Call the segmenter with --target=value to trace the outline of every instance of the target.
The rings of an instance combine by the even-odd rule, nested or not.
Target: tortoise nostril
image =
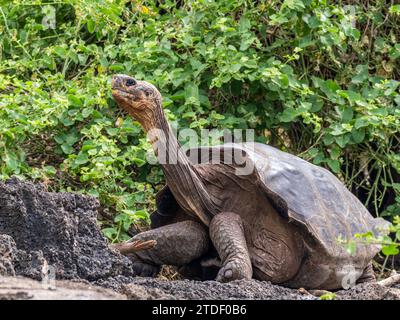
[[[137,82],[133,79],[127,79],[125,83],[127,87],[128,86],[134,86],[136,83]]]

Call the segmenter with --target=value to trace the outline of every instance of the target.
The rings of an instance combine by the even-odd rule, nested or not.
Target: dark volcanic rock
[[[52,266],[57,278],[62,279],[85,279],[91,281],[118,275],[132,275],[131,264],[129,259],[110,249],[106,240],[101,233],[96,224],[98,201],[92,197],[69,193],[56,193],[46,192],[43,186],[25,182],[14,178],[0,184],[0,273],[22,275],[37,279],[41,279],[43,273]]]
[[[338,300],[400,300],[400,289],[393,287],[386,287],[382,286],[377,283],[361,283],[347,290],[342,290],[338,291],[336,295]]]
[[[203,281],[181,280],[173,281],[149,278],[136,277],[127,282],[123,279],[119,278],[113,279],[111,278],[101,283],[96,284],[111,287],[115,290],[128,296],[129,299],[176,299],[217,300],[222,299],[227,300],[231,299],[256,300],[314,300],[318,298],[310,294],[302,294],[297,290],[271,284],[270,282],[253,280],[241,280],[228,283],[222,283],[214,281]]]
[[[217,300],[222,299],[227,300],[232,299],[249,300],[318,300],[319,298],[304,290],[291,289],[277,285],[274,285],[267,281],[247,280],[234,281],[229,283],[221,283],[214,281],[206,281],[202,282],[198,281],[183,280],[171,281],[159,279],[145,278],[138,277],[134,278],[120,277],[115,277],[98,281],[94,284],[106,287],[125,295],[130,299],[143,299],[156,300],[174,299]],[[348,290],[340,290],[335,293],[335,299],[340,300],[400,300],[400,289],[384,287],[376,283],[362,283]]]
[[[11,236],[0,234],[0,276],[15,276],[15,271],[13,262],[16,260],[15,257],[17,251],[16,246],[14,241]]]

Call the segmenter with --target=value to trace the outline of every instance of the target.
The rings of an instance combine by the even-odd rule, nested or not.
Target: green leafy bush
[[[39,1],[0,1],[0,178],[18,175],[44,181],[51,190],[73,190],[98,196],[103,206],[103,216],[114,219],[113,223],[103,221],[105,234],[114,241],[125,239],[131,225],[148,217],[153,205],[154,196],[163,179],[160,169],[147,163],[145,155],[151,148],[137,122],[122,115],[110,96],[110,78],[113,73],[127,73],[154,83],[163,94],[165,110],[170,120],[179,122],[180,127],[203,128],[255,128],[258,141],[268,143],[330,169],[364,202],[374,215],[394,216],[400,212],[400,173],[399,134],[400,120],[399,67],[400,47],[398,26],[400,22],[399,8],[384,1],[334,1],[318,0],[250,1],[243,0],[159,1],[89,0]]]
[[[347,251],[352,255],[356,253],[358,244],[364,245],[368,245],[372,243],[381,246],[381,251],[383,263],[378,266],[380,270],[380,278],[384,273],[386,271],[390,271],[391,269],[386,270],[386,267],[390,258],[394,258],[396,256],[400,253],[400,216],[397,215],[393,217],[393,221],[389,228],[389,235],[386,235],[377,237],[370,231],[363,234],[356,234],[354,239],[338,239],[344,245]]]

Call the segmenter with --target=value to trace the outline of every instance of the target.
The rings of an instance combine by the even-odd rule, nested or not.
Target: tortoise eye
[[[127,79],[125,83],[127,87],[128,86],[132,86],[136,84],[136,81],[133,79]]]

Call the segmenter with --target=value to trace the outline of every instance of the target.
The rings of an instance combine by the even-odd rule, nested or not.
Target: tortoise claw
[[[223,282],[224,283],[236,280],[249,279],[251,279],[251,273],[245,272],[249,270],[247,270],[241,266],[240,261],[239,263],[233,260],[234,261],[229,261],[222,267],[218,273],[217,277],[215,280],[219,282]]]
[[[112,244],[111,246],[118,251],[123,255],[125,255],[139,251],[143,250],[147,250],[153,248],[154,248],[157,243],[156,240],[149,240],[145,241],[141,240],[135,240],[131,242],[129,241],[125,242],[116,244]]]

